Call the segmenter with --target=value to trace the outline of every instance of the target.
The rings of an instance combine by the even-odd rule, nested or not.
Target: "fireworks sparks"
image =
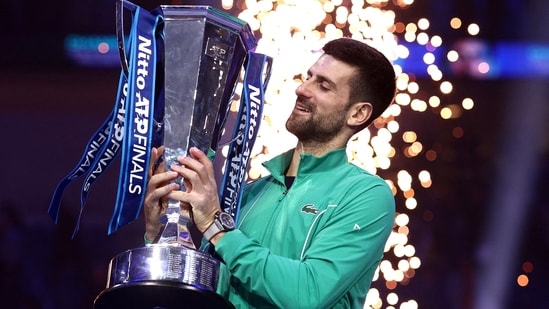
[[[262,162],[294,146],[297,140],[284,129],[285,120],[291,111],[295,97],[294,89],[301,83],[300,78],[314,61],[326,41],[345,36],[364,41],[381,51],[393,62],[397,78],[397,92],[394,103],[369,127],[352,138],[347,149],[350,161],[374,174],[378,174],[386,179],[398,201],[404,201],[397,208],[394,228],[385,247],[385,258],[379,266],[373,281],[384,280],[384,285],[377,284],[369,290],[364,308],[418,308],[418,301],[401,299],[396,292],[397,286],[407,284],[421,265],[421,259],[416,254],[416,247],[410,243],[409,212],[415,211],[422,203],[416,199],[416,186],[426,189],[432,186],[431,174],[426,168],[415,174],[407,170],[391,171],[393,161],[423,156],[428,161],[436,160],[437,152],[424,146],[419,135],[413,130],[402,131],[399,120],[405,113],[433,111],[437,112],[443,120],[456,118],[474,107],[473,99],[465,98],[459,105],[448,102],[454,87],[437,64],[444,60],[454,64],[460,60],[460,55],[454,50],[449,50],[444,57],[439,50],[443,45],[443,37],[429,34],[430,22],[425,18],[406,23],[398,21],[398,11],[413,5],[414,0],[395,0],[390,3],[386,0],[305,0],[261,1],[251,0],[242,1],[222,0],[223,9],[239,11],[238,17],[247,22],[259,39],[257,51],[272,56],[275,61],[265,102],[263,122],[255,146],[248,178],[255,179],[268,172],[261,167]],[[405,43],[414,44],[423,48],[420,57],[425,65],[426,76],[438,85],[439,93],[422,98],[420,83],[414,75],[406,73],[406,68],[401,63],[414,53]],[[468,35],[474,36],[480,32],[477,24],[465,26],[459,18],[453,18],[448,25],[453,29],[467,28]],[[489,68],[478,63],[479,70],[487,72]]]

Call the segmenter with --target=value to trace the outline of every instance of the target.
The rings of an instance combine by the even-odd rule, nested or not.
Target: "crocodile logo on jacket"
[[[318,209],[314,207],[314,204],[305,204],[301,209],[302,212],[306,214],[310,214],[314,215],[318,213]]]

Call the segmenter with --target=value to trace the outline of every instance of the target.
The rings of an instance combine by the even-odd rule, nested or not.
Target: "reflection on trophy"
[[[176,157],[186,156],[189,147],[196,147],[207,153],[210,149],[216,149],[220,132],[229,111],[230,102],[247,53],[254,48],[256,43],[247,23],[207,6],[160,6],[163,19],[163,76],[159,77],[163,79],[163,121],[159,125],[163,130],[164,160],[168,169],[171,164],[177,164]],[[215,292],[219,271],[219,261],[207,253],[195,249],[188,226],[191,221],[188,214],[181,211],[179,201],[169,201],[164,222],[165,226],[156,243],[122,252],[110,261],[107,287],[95,300],[94,308],[176,308],[184,307],[201,308],[232,308],[232,305]],[[121,25],[121,12],[117,11],[118,21],[117,25]],[[122,11],[122,1],[120,5],[117,9]],[[119,40],[122,30],[118,29]]]

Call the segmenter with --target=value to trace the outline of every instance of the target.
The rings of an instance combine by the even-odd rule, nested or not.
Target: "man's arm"
[[[394,196],[384,184],[372,187],[367,192],[361,191],[350,197],[345,204],[340,204],[333,214],[311,241],[300,260],[295,260],[275,255],[267,249],[238,230],[225,233],[215,244],[216,252],[224,259],[232,277],[238,281],[238,288],[266,299],[276,306],[283,308],[326,308],[335,304],[355,284],[360,281],[366,289],[383,253],[385,243],[392,229],[394,218]]]
[[[348,292],[350,287],[362,279],[365,290],[382,255],[385,243],[392,229],[394,218],[394,197],[386,184],[381,179],[377,184],[368,187],[367,192],[359,183],[352,189],[327,222],[311,241],[300,260],[295,260],[275,255],[267,249],[238,230],[220,233],[212,239],[216,251],[225,262],[231,274],[245,291],[265,299],[281,308],[325,308],[332,305]],[[203,232],[213,222],[216,212],[220,210],[219,198],[212,163],[203,152],[195,148],[190,148],[191,157],[177,158],[180,165],[170,167],[185,179],[186,192],[173,190],[166,197],[179,200],[191,206],[194,222],[199,231]],[[359,229],[355,229],[355,224],[360,225]]]

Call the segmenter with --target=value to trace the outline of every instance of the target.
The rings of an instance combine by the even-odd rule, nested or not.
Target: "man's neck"
[[[285,175],[288,176],[294,176],[294,178],[297,174],[298,169],[300,161],[300,156],[302,152],[301,147],[300,148],[301,143],[299,141],[296,147],[295,147],[290,165],[289,165]]]
[[[293,154],[292,159],[288,168],[285,175],[288,176],[296,176],[300,164],[301,154],[306,153],[318,157],[320,157],[330,151],[344,147],[346,144],[337,143],[339,144],[324,143],[317,145],[307,145],[300,141],[298,141]]]

